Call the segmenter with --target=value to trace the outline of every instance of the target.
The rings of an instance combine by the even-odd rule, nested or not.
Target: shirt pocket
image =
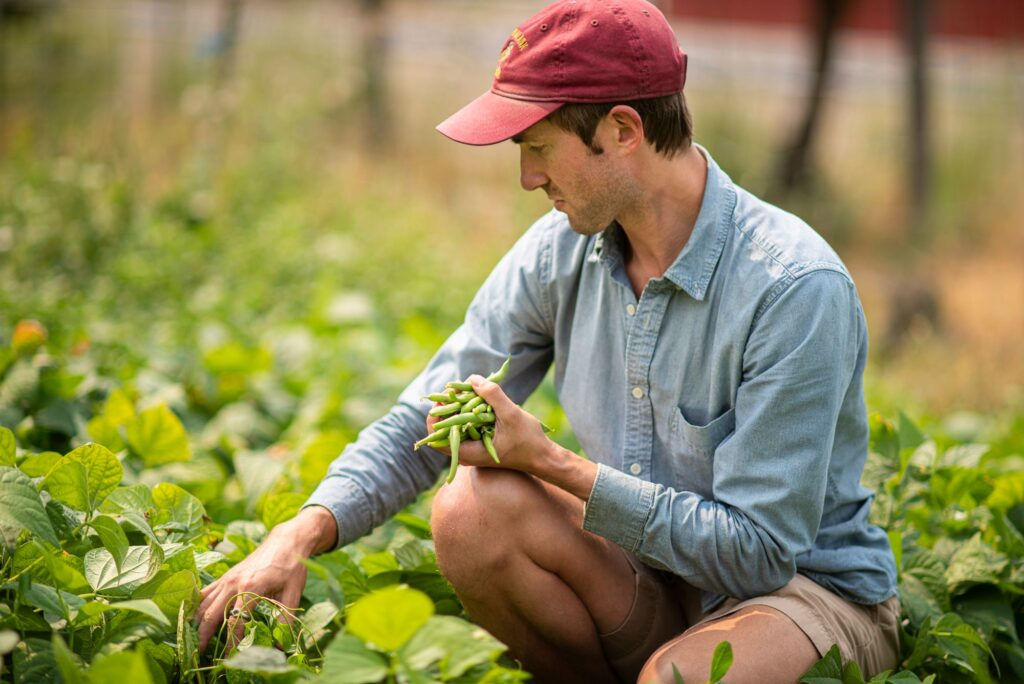
[[[676,408],[672,428],[672,466],[675,477],[675,486],[695,493],[705,498],[711,498],[712,494],[714,454],[719,444],[735,430],[735,409],[731,408],[704,426],[692,425],[684,416],[681,410]]]

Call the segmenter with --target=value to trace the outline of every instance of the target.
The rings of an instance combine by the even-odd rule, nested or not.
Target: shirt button
[[[638,463],[634,463],[629,468],[630,472],[634,475],[639,475],[642,471],[642,466]]]
[[[636,310],[636,308],[633,304],[629,304],[626,308],[627,313],[631,316],[635,314]]]
[[[639,399],[644,396],[644,390],[640,387],[634,387],[631,393],[634,398]]]

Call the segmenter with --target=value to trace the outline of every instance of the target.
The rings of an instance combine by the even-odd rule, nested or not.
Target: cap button
[[[597,27],[599,24],[598,20],[594,19],[590,22],[592,26]]]

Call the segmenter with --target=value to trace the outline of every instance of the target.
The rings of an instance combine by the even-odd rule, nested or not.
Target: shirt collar
[[[736,194],[730,178],[720,168],[704,147],[693,143],[707,161],[707,175],[701,207],[691,236],[663,277],[685,291],[696,300],[703,300],[725,245],[732,214],[736,203]],[[595,237],[589,258],[590,262],[602,262],[613,272],[623,263],[619,240],[624,239],[617,221]]]

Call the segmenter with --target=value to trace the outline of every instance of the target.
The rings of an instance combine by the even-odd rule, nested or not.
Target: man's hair
[[[683,93],[678,93],[663,97],[611,103],[568,103],[550,114],[547,119],[557,127],[577,135],[594,154],[603,154],[603,149],[593,141],[598,123],[617,105],[626,105],[636,110],[643,123],[645,140],[654,146],[655,151],[671,158],[688,148],[692,142],[693,123]]]

